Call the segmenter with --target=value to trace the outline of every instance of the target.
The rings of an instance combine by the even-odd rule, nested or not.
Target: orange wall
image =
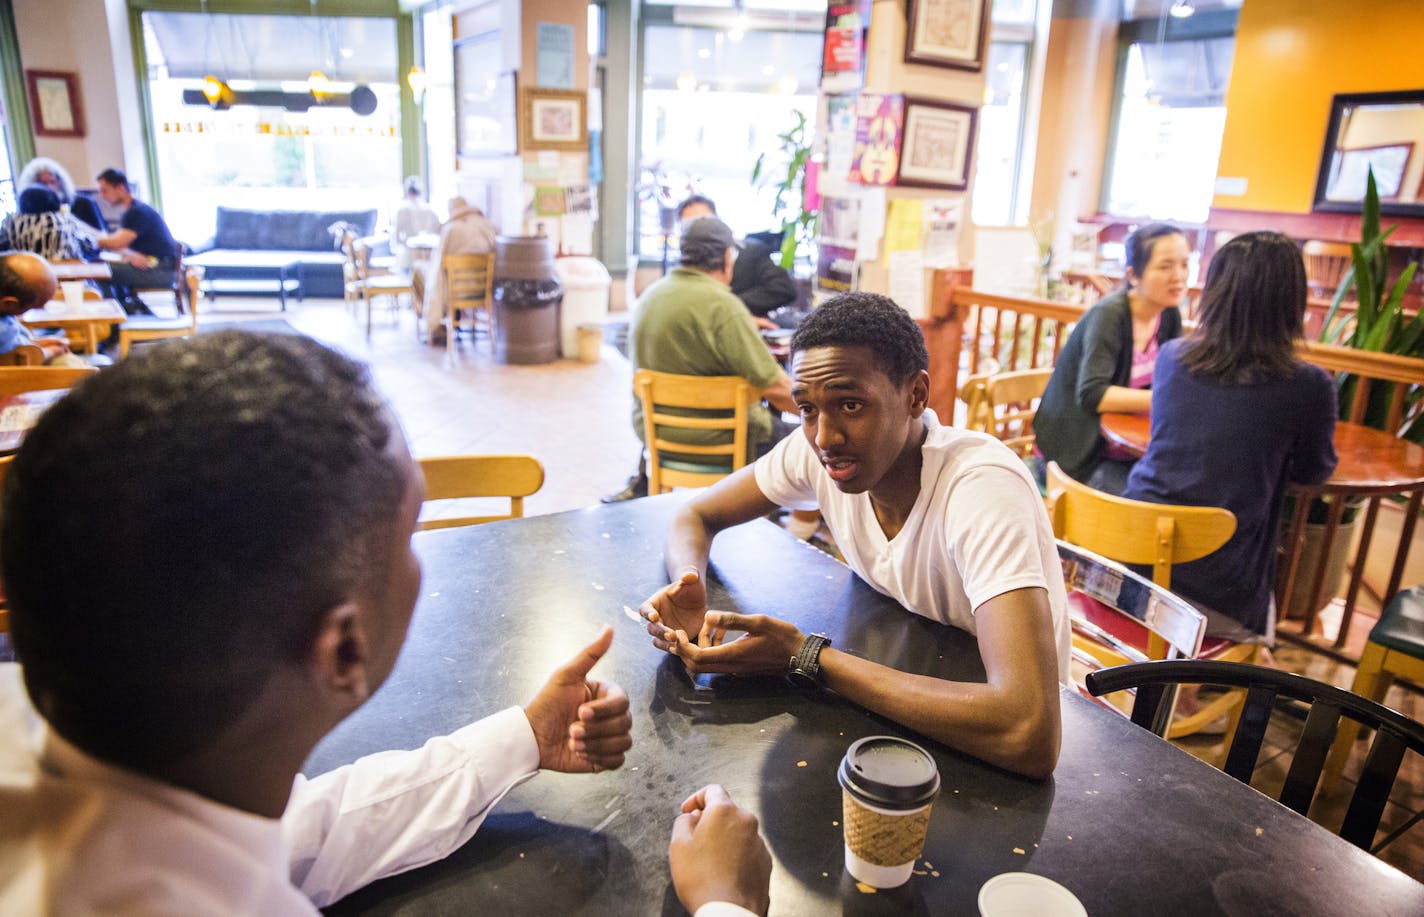
[[[1245,178],[1246,194],[1215,196],[1215,208],[1309,213],[1333,94],[1424,88],[1424,1],[1411,0],[1251,0],[1241,7],[1232,75],[1227,95],[1227,118],[1217,175],[1222,178]]]

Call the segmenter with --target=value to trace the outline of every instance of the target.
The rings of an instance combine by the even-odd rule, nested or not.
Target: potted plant
[[[1392,285],[1388,281],[1388,239],[1397,227],[1381,230],[1379,200],[1372,169],[1367,176],[1367,187],[1362,207],[1361,242],[1351,244],[1352,264],[1340,281],[1323,325],[1320,342],[1363,350],[1419,358],[1424,355],[1424,312],[1407,318],[1403,306],[1404,295],[1415,275],[1417,264],[1409,263]],[[1308,590],[1317,568],[1329,506],[1317,499],[1309,509],[1305,541],[1292,594],[1292,607],[1283,611],[1287,617],[1304,616]],[[1343,579],[1346,557],[1352,543],[1355,520],[1363,499],[1355,498],[1346,508],[1329,556],[1322,561],[1326,564],[1325,596],[1335,596]],[[1385,431],[1416,442],[1424,442],[1424,423],[1418,422],[1418,402],[1423,392],[1417,387],[1406,393],[1402,428]],[[1388,421],[1391,386],[1370,386],[1363,424],[1384,430]],[[1339,417],[1348,417],[1362,380],[1353,374],[1343,374],[1337,381]],[[1357,306],[1353,316],[1341,313],[1341,305],[1354,291]],[[1290,520],[1290,509],[1283,512],[1283,520]]]
[[[805,114],[795,111],[795,125],[777,136],[780,142],[777,152],[786,158],[784,174],[779,172],[772,214],[781,219],[782,236],[780,266],[793,274],[799,247],[804,244],[809,249],[813,243],[817,211],[806,209],[806,198],[807,167],[811,160],[812,146],[811,132]],[[751,177],[754,184],[762,180],[764,171],[771,175],[766,163],[767,153],[763,152],[756,160]]]

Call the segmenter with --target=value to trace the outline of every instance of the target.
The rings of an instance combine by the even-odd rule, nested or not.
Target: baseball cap
[[[703,264],[719,259],[728,248],[739,248],[732,232],[726,224],[716,217],[703,216],[684,226],[682,230],[680,248],[682,260],[690,263]]]

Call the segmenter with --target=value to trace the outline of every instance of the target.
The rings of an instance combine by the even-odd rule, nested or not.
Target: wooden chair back
[[[509,498],[509,512],[491,514],[423,520],[416,526],[420,530],[426,530],[485,523],[523,516],[523,499],[537,492],[542,486],[545,475],[543,465],[534,456],[515,454],[511,455],[467,455],[424,458],[417,460],[425,477],[426,503],[443,500],[482,498]]]
[[[649,494],[665,493],[676,487],[706,487],[745,465],[748,457],[747,408],[759,395],[744,378],[733,376],[709,377],[671,374],[642,369],[634,375],[634,389],[641,403],[644,421],[644,439],[649,455]],[[694,445],[676,441],[676,430],[694,432],[702,436],[712,433],[726,442],[710,445]]]
[[[385,240],[386,236],[376,235],[354,240],[352,244],[355,262],[357,280],[361,297],[365,304],[366,314],[366,330],[368,337],[372,329],[373,300],[378,297],[385,296],[390,298],[393,310],[399,308],[399,298],[403,295],[409,297],[413,304],[414,289],[409,275],[389,273],[374,267],[372,263],[372,247]]]
[[[966,428],[994,435],[1021,456],[1031,456],[1035,439],[1032,424],[1038,404],[1052,374],[1052,368],[1009,371],[986,376],[980,385],[973,378],[965,385],[968,404]]]
[[[8,352],[0,354],[0,366],[44,366],[44,352],[42,347],[37,344],[20,344]]]
[[[1384,706],[1328,684],[1287,672],[1258,666],[1208,661],[1167,661],[1127,665],[1088,674],[1085,685],[1093,695],[1136,688],[1132,722],[1160,736],[1166,733],[1172,699],[1179,684],[1216,685],[1245,690],[1245,703],[1230,742],[1223,771],[1250,786],[1277,697],[1309,704],[1309,711],[1278,800],[1303,816],[1308,812],[1342,716],[1376,731],[1375,737],[1338,834],[1361,849],[1370,850],[1406,750],[1424,755],[1424,725]]]
[[[1153,565],[1153,582],[1169,590],[1171,565],[1199,559],[1220,548],[1235,533],[1236,519],[1229,510],[1213,507],[1177,506],[1132,500],[1099,492],[1067,476],[1054,461],[1048,468],[1048,504],[1055,537],[1122,563]]]
[[[34,391],[70,388],[99,371],[97,367],[79,367],[17,366],[15,367],[0,367],[0,395],[11,395]]]
[[[447,296],[446,325],[447,348],[453,348],[455,341],[455,333],[460,325],[459,312],[464,311],[472,312],[475,329],[482,324],[488,329],[491,315],[494,261],[494,253],[474,254],[452,254],[443,254],[440,267],[444,277]]]
[[[1326,298],[1333,296],[1344,276],[1353,263],[1350,244],[1313,240],[1303,243],[1302,252],[1310,294]]]

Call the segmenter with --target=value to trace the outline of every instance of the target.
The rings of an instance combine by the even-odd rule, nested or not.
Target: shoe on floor
[[[605,504],[620,502],[648,496],[648,478],[644,475],[636,474],[629,478],[627,484],[621,491],[600,497],[601,502]]]

